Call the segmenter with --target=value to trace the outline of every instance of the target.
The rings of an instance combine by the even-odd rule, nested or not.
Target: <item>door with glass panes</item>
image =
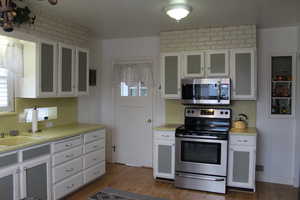
[[[0,199],[11,200],[19,200],[19,168],[17,167],[9,167],[9,169],[4,170],[0,170]]]

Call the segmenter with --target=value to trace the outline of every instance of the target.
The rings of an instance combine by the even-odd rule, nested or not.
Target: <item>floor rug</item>
[[[168,199],[157,198],[149,196],[137,194],[129,192],[118,190],[111,188],[106,188],[104,189],[88,199],[91,200],[166,200]]]

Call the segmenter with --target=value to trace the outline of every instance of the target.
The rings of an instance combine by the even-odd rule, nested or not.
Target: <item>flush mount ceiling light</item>
[[[184,18],[188,16],[192,9],[191,8],[191,7],[185,4],[175,4],[171,5],[165,8],[165,11],[168,16],[176,20],[177,21],[179,21]]]

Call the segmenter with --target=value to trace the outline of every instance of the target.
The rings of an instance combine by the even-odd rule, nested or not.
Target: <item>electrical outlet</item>
[[[256,171],[260,171],[260,172],[264,171],[264,166],[262,165],[256,165]]]

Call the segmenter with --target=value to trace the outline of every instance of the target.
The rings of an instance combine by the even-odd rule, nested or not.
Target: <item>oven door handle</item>
[[[225,179],[223,178],[214,178],[204,177],[200,177],[188,175],[176,174],[177,176],[187,178],[197,179],[210,181],[214,181],[218,182],[225,181]]]
[[[219,139],[219,137],[215,136],[201,136],[187,135],[179,134],[176,136],[181,137],[195,138],[198,139]]]

